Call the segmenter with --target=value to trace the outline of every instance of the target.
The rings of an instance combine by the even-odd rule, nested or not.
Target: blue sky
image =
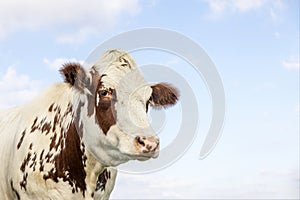
[[[0,2],[0,109],[22,104],[51,84],[62,80],[57,70],[63,62],[70,60],[84,61],[98,45],[117,34],[139,28],[154,27],[173,30],[187,36],[199,44],[207,53],[214,62],[223,81],[226,97],[226,119],[222,137],[213,152],[204,160],[198,159],[201,146],[204,140],[211,116],[209,95],[201,78],[194,76],[193,72],[186,63],[176,56],[160,52],[148,51],[141,55],[135,54],[138,64],[156,63],[174,66],[189,82],[197,98],[200,119],[199,132],[193,144],[180,160],[168,167],[158,172],[143,175],[119,174],[115,189],[112,194],[112,199],[125,198],[254,198],[299,198],[299,60],[299,0],[202,0],[180,1],[163,0],[142,1],[136,0],[84,1],[37,1],[31,0],[23,1],[12,0]],[[166,130],[172,130],[172,119],[179,120],[174,115],[180,109],[178,105],[172,110],[166,111],[167,120]],[[165,146],[176,137],[167,131],[161,138]]]

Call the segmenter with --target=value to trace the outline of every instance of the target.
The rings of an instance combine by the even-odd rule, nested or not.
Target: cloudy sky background
[[[172,165],[155,173],[139,175],[120,173],[112,195],[112,199],[127,198],[249,198],[278,199],[299,198],[299,115],[300,111],[299,100],[299,0],[193,0],[189,1],[153,0],[112,0],[108,1],[96,0],[83,1],[77,0],[46,1],[26,0],[22,1],[10,0],[0,2],[0,109],[22,104],[28,101],[52,83],[62,81],[57,69],[66,61],[84,61],[98,45],[117,34],[138,28],[157,27],[176,31],[187,36],[204,48],[217,67],[224,84],[226,97],[226,119],[222,137],[213,152],[203,160],[199,160],[199,153],[208,129],[211,115],[209,94],[201,77],[197,77],[190,66],[180,58],[165,52],[146,50],[141,53],[133,53],[139,65],[154,63],[170,66],[183,76],[193,89],[198,105],[199,113],[199,130],[193,143],[184,156]],[[166,112],[167,121],[161,136],[163,147],[168,146],[176,136],[180,121],[177,116],[180,110],[180,104]]]

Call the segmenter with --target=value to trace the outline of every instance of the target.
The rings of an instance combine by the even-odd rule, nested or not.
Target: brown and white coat
[[[60,69],[65,81],[50,87],[30,102],[24,105],[4,111],[0,113],[0,199],[108,199],[113,188],[117,172],[114,167],[130,160],[146,160],[157,157],[159,152],[159,141],[149,123],[147,117],[148,104],[155,107],[167,107],[176,103],[178,99],[178,93],[177,89],[168,84],[164,83],[153,85],[148,84],[138,70],[135,63],[128,53],[120,50],[108,50],[87,72],[79,63],[67,63]]]

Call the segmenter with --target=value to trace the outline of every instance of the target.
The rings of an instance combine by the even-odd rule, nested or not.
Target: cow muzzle
[[[157,137],[153,136],[139,136],[135,137],[135,145],[139,154],[144,155],[148,157],[156,157],[158,156],[159,148],[159,140]]]

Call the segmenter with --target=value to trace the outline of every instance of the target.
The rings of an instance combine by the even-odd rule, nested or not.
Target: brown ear
[[[174,105],[178,100],[179,96],[179,92],[178,89],[167,83],[158,83],[160,84],[153,85],[151,86],[152,90],[152,94],[149,100],[149,102],[151,106],[159,108],[162,107],[166,108],[166,107]]]
[[[83,68],[80,63],[71,63],[71,62],[63,65],[63,67],[59,70],[62,75],[63,75],[64,79],[65,82],[70,84],[72,86],[76,85],[77,86],[81,86],[85,75],[85,72]]]

